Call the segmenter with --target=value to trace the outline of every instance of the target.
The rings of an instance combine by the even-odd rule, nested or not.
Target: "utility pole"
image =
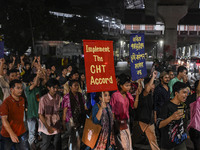
[[[34,41],[35,43],[34,39],[33,28],[32,23],[32,19],[30,9],[30,4],[27,5],[29,5],[28,8],[28,13],[30,26],[31,35],[32,41],[32,51],[34,51],[34,46],[35,48]]]

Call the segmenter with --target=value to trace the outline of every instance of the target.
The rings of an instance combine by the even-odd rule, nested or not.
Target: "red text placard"
[[[116,81],[114,65],[113,48],[113,41],[92,40],[83,40],[84,50],[85,69],[86,73],[86,79],[87,91],[88,93],[93,92],[109,91],[118,90]]]

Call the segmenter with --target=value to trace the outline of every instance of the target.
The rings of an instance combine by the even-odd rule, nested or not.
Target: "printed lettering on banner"
[[[144,34],[132,34],[130,37],[130,56],[131,72],[132,80],[135,81],[146,76],[147,74],[145,59],[145,53],[144,38]]]
[[[92,40],[83,40],[84,50],[85,69],[86,73],[86,79],[87,91],[88,93],[93,92],[110,91],[117,90],[117,85],[115,75],[114,63],[113,50],[113,41]]]

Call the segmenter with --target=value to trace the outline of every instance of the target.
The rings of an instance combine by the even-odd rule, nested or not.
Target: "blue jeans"
[[[30,145],[33,143],[38,135],[38,130],[37,132],[38,128],[38,118],[30,118],[32,119],[27,119],[28,128],[29,134],[29,136],[28,141]]]
[[[14,146],[16,150],[29,150],[30,148],[29,149],[28,137],[28,133],[26,132],[20,136],[18,136],[19,142],[20,143],[16,143],[12,142],[11,138],[9,138],[1,136],[2,143],[4,147],[1,148],[4,150],[12,150],[10,149]]]

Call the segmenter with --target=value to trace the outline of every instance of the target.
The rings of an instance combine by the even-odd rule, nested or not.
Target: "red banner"
[[[83,40],[84,50],[85,69],[86,73],[86,79],[87,91],[88,93],[93,92],[109,91],[118,90],[116,81],[114,65],[113,48],[113,41],[90,40]]]

